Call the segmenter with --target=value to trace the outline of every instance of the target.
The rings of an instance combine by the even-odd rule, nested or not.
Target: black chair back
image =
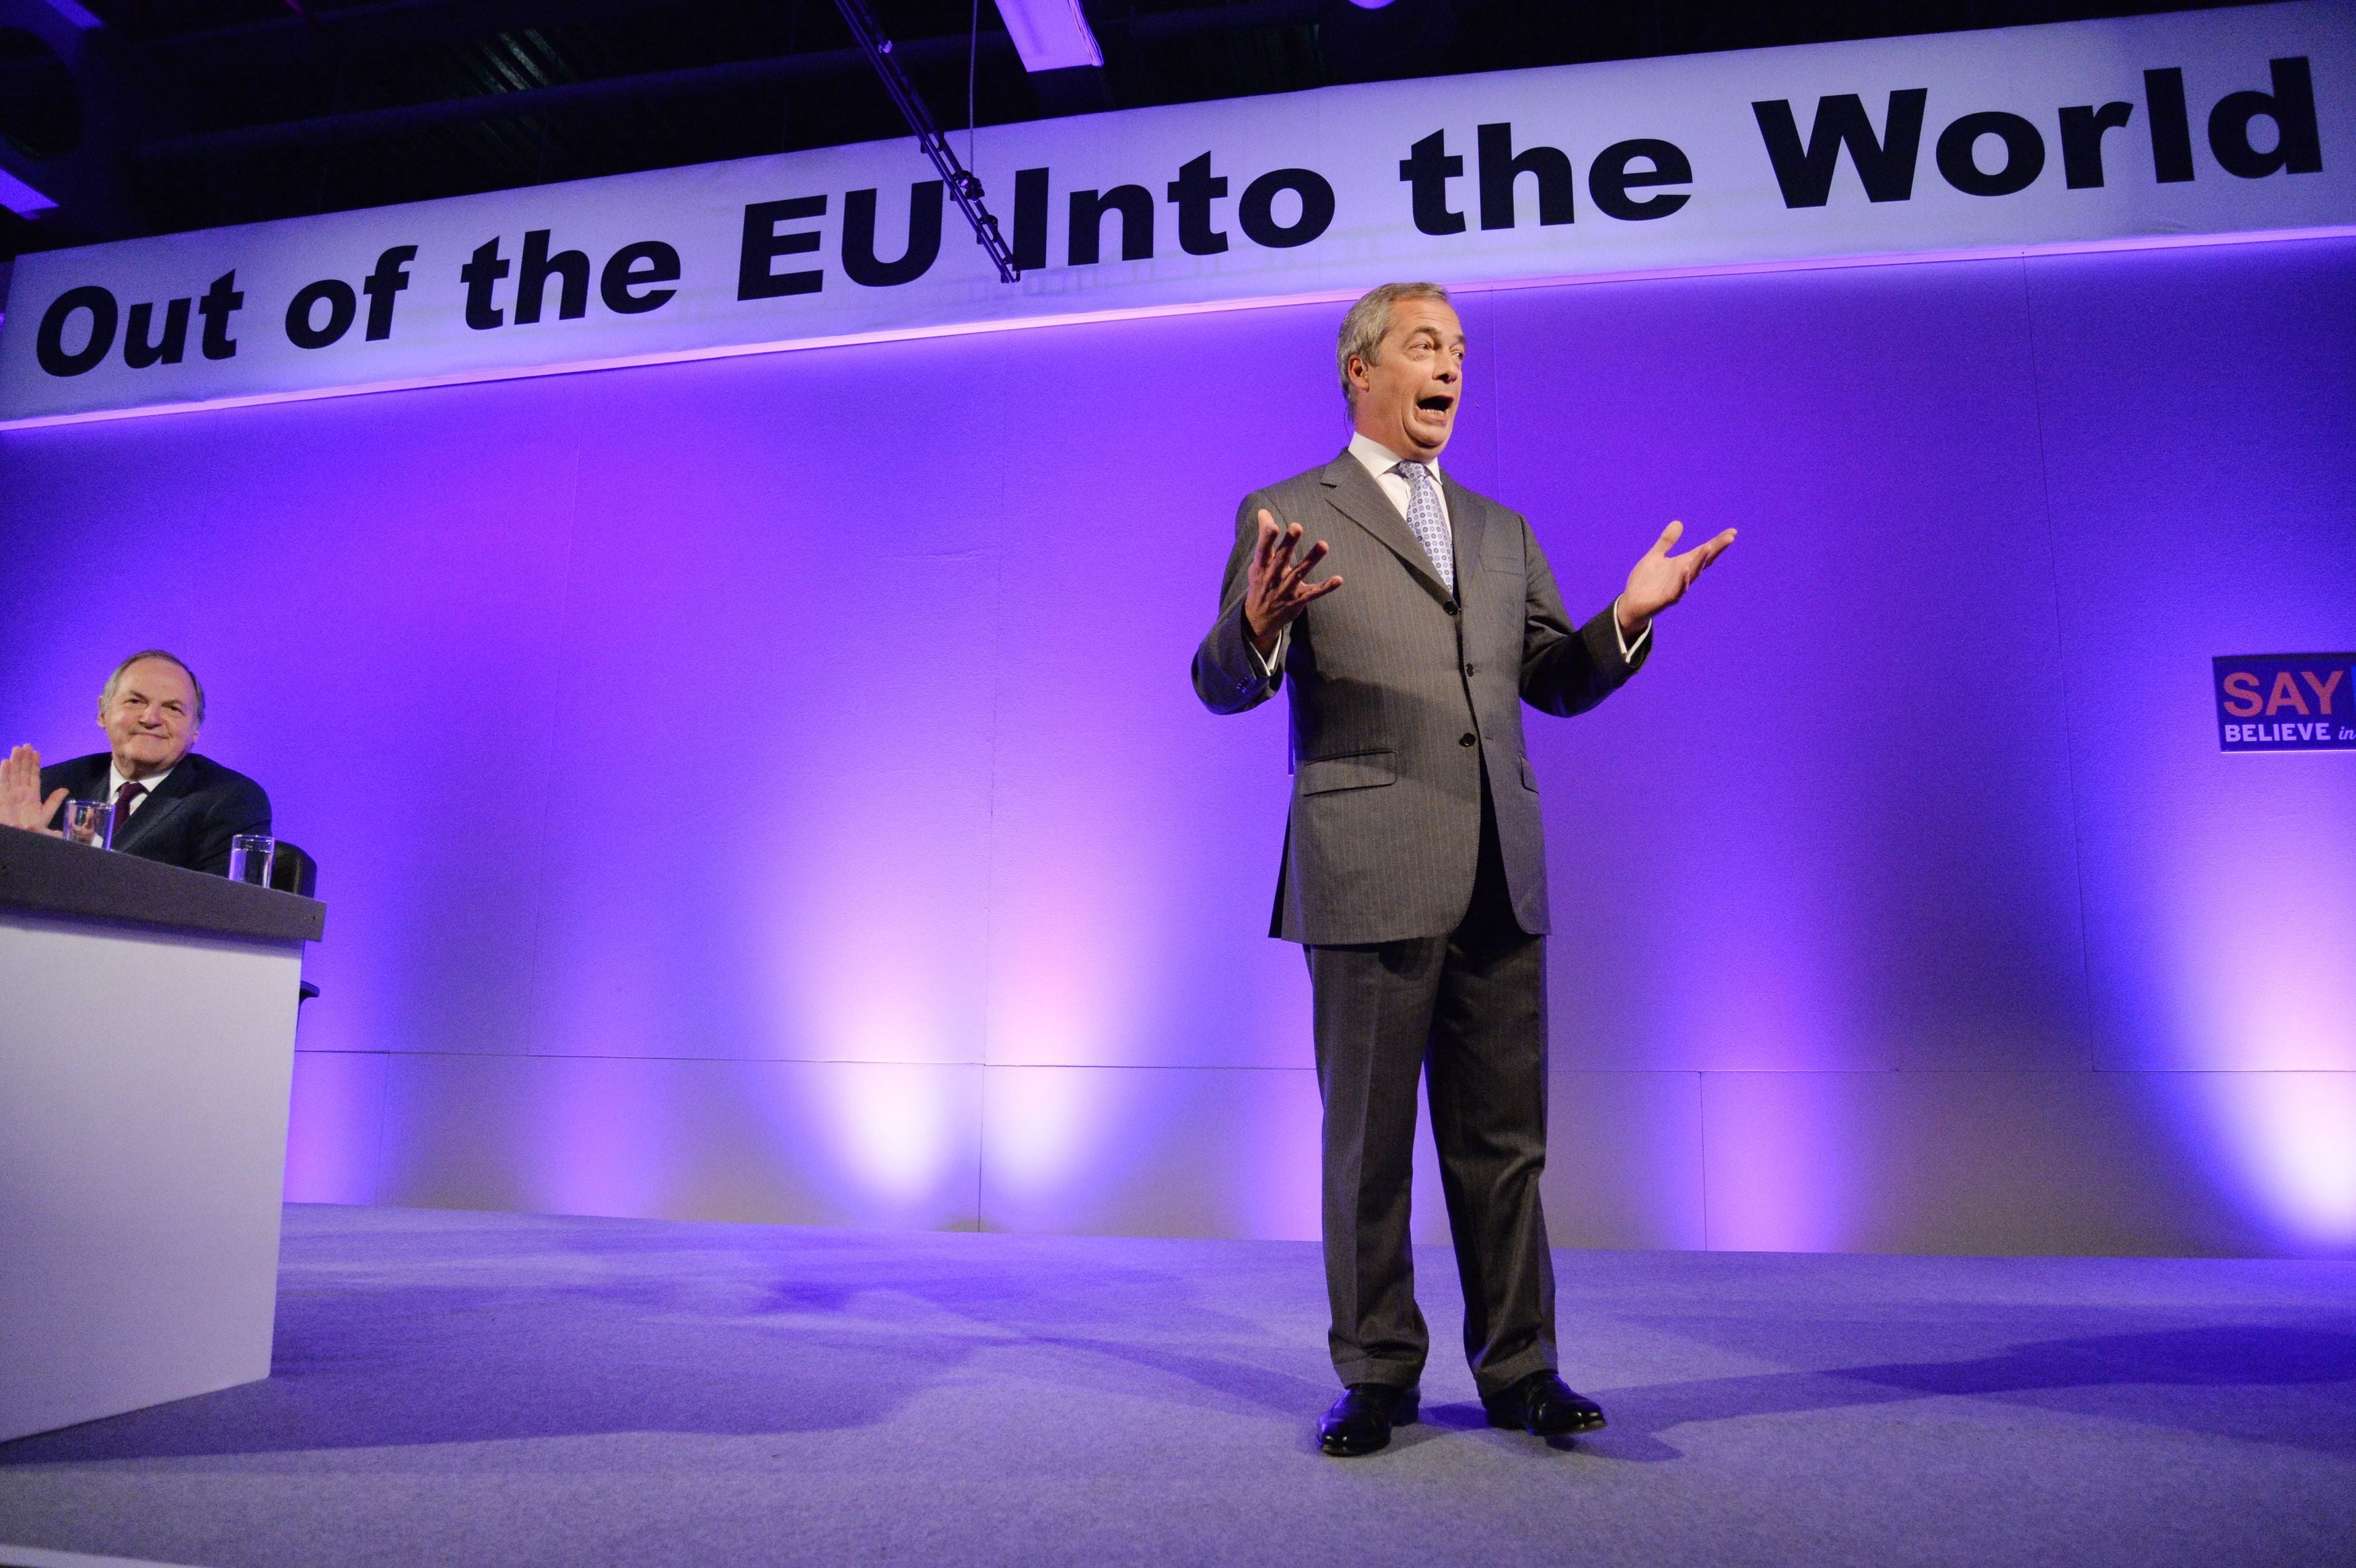
[[[305,898],[315,898],[317,877],[317,864],[314,858],[296,845],[281,838],[276,844],[272,865],[270,885],[276,890],[294,893]]]

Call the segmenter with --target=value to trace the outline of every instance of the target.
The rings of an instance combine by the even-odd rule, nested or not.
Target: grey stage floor
[[[0,1446],[0,1541],[193,1564],[1283,1563],[2233,1564],[2356,1563],[2356,1264],[2267,1262],[1558,1253],[1567,1371],[1611,1412],[1612,1428],[1567,1450],[1485,1427],[1452,1352],[1426,1377],[1430,1419],[1378,1456],[1344,1463],[1315,1454],[1310,1427],[1331,1394],[1315,1249],[1301,1244],[863,1232],[300,1206],[288,1211],[275,1376],[266,1382]],[[1458,1299],[1445,1253],[1424,1253],[1420,1288],[1438,1339],[1453,1347]]]

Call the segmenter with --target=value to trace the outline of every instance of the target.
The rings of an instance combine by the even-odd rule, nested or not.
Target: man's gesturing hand
[[[1258,512],[1258,537],[1249,571],[1244,610],[1252,644],[1264,658],[1273,653],[1281,629],[1297,618],[1310,603],[1339,588],[1344,581],[1337,575],[1312,584],[1305,581],[1306,574],[1326,556],[1329,546],[1320,539],[1296,559],[1295,552],[1304,530],[1297,524],[1280,529],[1269,511],[1263,509]]]
[[[1730,528],[1693,550],[1673,557],[1667,552],[1682,535],[1682,522],[1672,520],[1654,546],[1633,568],[1618,607],[1618,621],[1623,635],[1633,636],[1660,611],[1679,602],[1691,584],[1735,539],[1736,530]]]
[[[44,832],[49,820],[69,793],[59,787],[44,803],[39,791],[40,758],[35,747],[19,744],[0,765],[0,825]]]

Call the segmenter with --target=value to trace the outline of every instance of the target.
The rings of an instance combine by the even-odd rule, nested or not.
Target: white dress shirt
[[[1354,432],[1347,451],[1367,472],[1404,521],[1408,517],[1411,495],[1409,481],[1396,470],[1404,459],[1363,432]],[[1265,659],[1247,638],[1247,646],[1265,679],[1282,668],[1290,640],[1290,624],[1280,630],[1275,648]],[[1616,597],[1612,606],[1612,624],[1623,661],[1630,658],[1648,640],[1652,629],[1649,622],[1632,642],[1619,624]],[[1451,555],[1453,551],[1452,520],[1450,517],[1444,486],[1440,482],[1440,466],[1436,458],[1424,462],[1432,474],[1443,524],[1450,528]]]
[[[142,785],[145,793],[134,797],[129,807],[112,825],[112,832],[120,834],[131,816],[145,806],[173,769],[169,767],[161,773],[135,781]],[[111,803],[116,801],[127,778],[121,771],[119,763],[110,762],[107,799]]]

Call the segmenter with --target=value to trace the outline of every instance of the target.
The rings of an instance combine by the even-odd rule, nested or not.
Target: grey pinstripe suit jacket
[[[1215,621],[1194,658],[1196,694],[1218,714],[1252,709],[1288,683],[1296,771],[1270,935],[1323,946],[1446,934],[1469,907],[1479,852],[1482,768],[1485,758],[1515,912],[1525,931],[1543,935],[1550,924],[1537,780],[1526,756],[1520,704],[1565,716],[1595,707],[1643,664],[1649,643],[1623,660],[1609,609],[1574,630],[1547,562],[1524,517],[1443,477],[1454,539],[1459,592],[1451,596],[1408,526],[1363,466],[1345,451],[1338,459],[1244,498]],[[1344,588],[1313,603],[1293,624],[1285,664],[1265,680],[1252,658],[1241,609],[1260,508],[1332,546],[1323,570],[1345,578]]]

